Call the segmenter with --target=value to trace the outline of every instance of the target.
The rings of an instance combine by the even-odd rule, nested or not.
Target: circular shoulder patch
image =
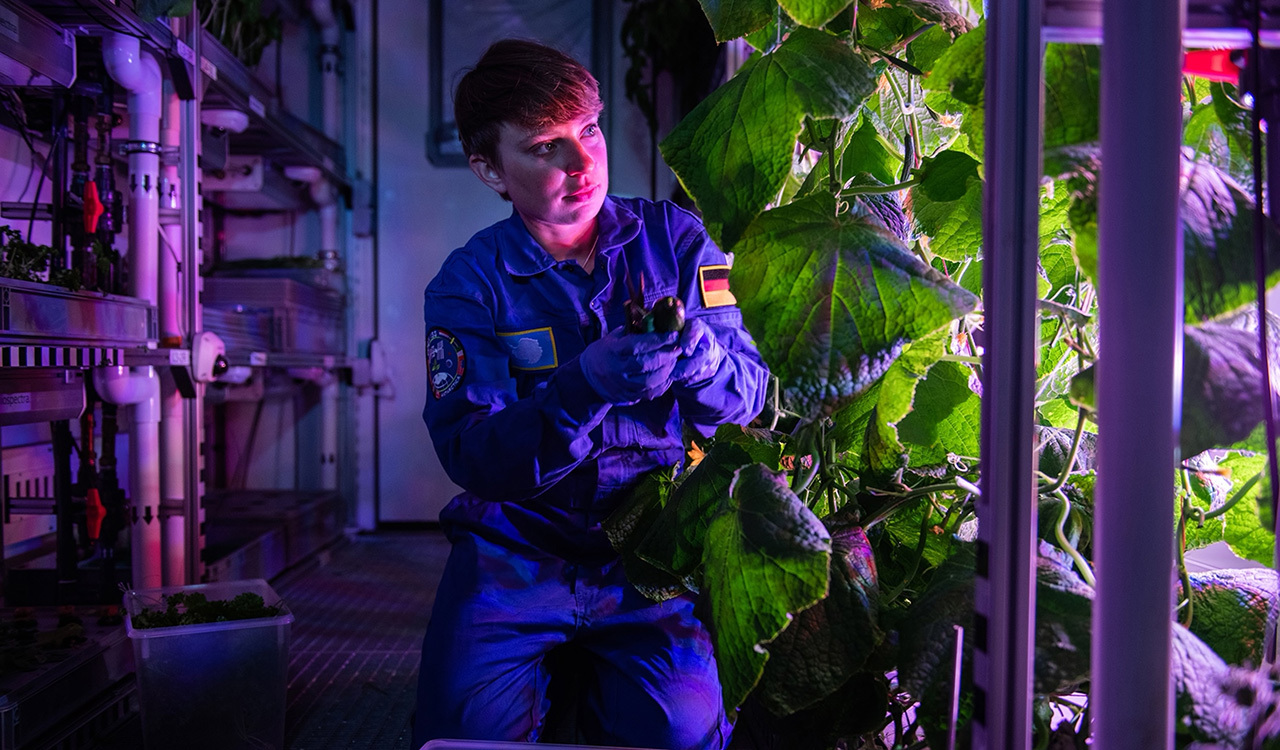
[[[439,399],[451,392],[462,382],[466,367],[466,355],[458,338],[446,329],[437,327],[429,330],[426,337],[427,367],[431,390],[434,398]]]

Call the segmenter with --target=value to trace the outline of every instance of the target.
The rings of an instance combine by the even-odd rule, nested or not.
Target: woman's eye
[[[598,131],[598,124],[593,124],[588,126],[584,131],[584,135],[589,136],[594,136]]]
[[[547,141],[536,144],[531,148],[531,152],[538,155],[544,155],[550,153],[554,150],[554,143],[551,141]]]

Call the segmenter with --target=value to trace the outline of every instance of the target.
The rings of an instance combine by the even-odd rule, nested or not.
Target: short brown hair
[[[492,44],[472,68],[459,80],[454,99],[454,115],[463,149],[467,156],[477,155],[498,165],[497,147],[503,122],[531,129],[564,122],[602,110],[598,82],[586,68],[565,53],[539,43],[518,39],[504,39]]]

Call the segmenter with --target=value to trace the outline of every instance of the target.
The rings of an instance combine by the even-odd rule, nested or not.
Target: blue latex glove
[[[677,343],[682,356],[674,369],[672,375],[673,382],[687,388],[695,388],[703,384],[716,374],[724,362],[726,351],[716,338],[709,325],[699,318],[692,318],[687,320]]]
[[[628,334],[622,325],[587,346],[579,357],[580,365],[588,382],[601,398],[614,404],[623,405],[655,398],[666,392],[672,381],[672,372],[680,355],[676,333],[658,333]]]

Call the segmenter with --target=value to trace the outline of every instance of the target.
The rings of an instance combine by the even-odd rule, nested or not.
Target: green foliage
[[[131,618],[134,628],[142,629],[204,624],[249,619],[276,617],[283,611],[281,607],[266,605],[262,596],[251,592],[244,592],[229,600],[208,600],[204,593],[196,592],[178,592],[162,597],[161,607],[145,609]]]
[[[882,0],[854,5],[842,0],[700,0],[717,40],[743,37],[757,50],[736,74],[694,108],[661,143],[663,156],[699,209],[713,238],[735,258],[730,278],[746,324],[779,387],[760,422],[720,429],[691,470],[651,478],[605,523],[633,581],[654,599],[693,590],[713,638],[728,712],[763,712],[786,748],[873,748],[877,731],[892,724],[902,747],[939,747],[950,717],[957,628],[971,629],[980,443],[986,32],[973,6],[942,0]],[[1096,477],[1094,373],[1098,364],[1097,245],[1099,49],[1051,43],[1044,57],[1044,175],[1039,196],[1039,344],[1035,366],[1038,528],[1035,747],[1073,740],[1084,716],[1051,731],[1047,708],[1066,693],[1088,692],[1093,566],[1090,560]],[[1259,436],[1263,390],[1255,331],[1240,308],[1252,299],[1252,204],[1247,173],[1249,114],[1232,86],[1188,82],[1182,203],[1187,276],[1182,450],[1185,463],[1177,478],[1179,552],[1223,540],[1244,557],[1269,563],[1275,549],[1267,509],[1259,505],[1266,446]],[[1206,582],[1184,576],[1195,592],[1173,632],[1182,741],[1237,743],[1250,719],[1224,693],[1234,673],[1197,633],[1235,660],[1257,654],[1257,586],[1241,580]],[[959,720],[962,743],[973,709],[971,639],[965,639]],[[1280,282],[1280,235],[1268,237],[1268,282]],[[1152,533],[1169,532],[1162,518]]]
[[[183,17],[191,13],[194,5],[194,0],[138,0],[136,10],[140,18],[144,21],[150,22],[162,17],[174,18]]]
[[[747,226],[779,192],[790,168],[796,138],[807,115],[820,118],[849,117],[875,88],[875,75],[865,60],[830,33],[798,28],[770,55],[751,58],[735,76],[690,113],[661,144],[662,155],[701,210],[710,235],[723,247],[732,248]]]
[[[0,278],[4,278],[62,286],[72,291],[79,291],[84,288],[84,277],[80,270],[56,267],[62,260],[52,247],[26,241],[20,232],[10,226],[0,226]],[[99,280],[106,279],[113,264],[119,261],[119,255],[113,248],[107,247],[95,240],[92,245],[92,259]],[[100,282],[93,287],[92,291],[107,291]]]
[[[201,25],[216,37],[228,51],[247,66],[252,67],[257,65],[267,45],[281,41],[283,30],[279,9],[263,14],[263,0],[211,0],[206,3],[202,2],[199,7]]]
[[[828,193],[819,193],[762,214],[735,248],[736,261],[731,274],[747,324],[792,406],[807,415],[837,410],[879,378],[909,341],[932,333],[973,308],[977,299],[926,265],[862,210],[837,214],[837,200]]]
[[[726,710],[734,712],[758,681],[769,655],[761,646],[771,641],[794,620],[791,614],[809,607],[826,595],[831,554],[831,537],[823,525],[788,488],[785,477],[758,463],[738,470],[729,489],[730,506],[711,520],[704,555],[704,574],[712,639],[715,644]]]
[[[1242,568],[1189,573],[1193,602],[1193,617],[1188,629],[1231,665],[1260,665],[1264,661],[1267,626],[1272,604],[1280,593],[1275,573],[1271,568]],[[1179,587],[1178,596],[1183,598],[1186,594]]]

